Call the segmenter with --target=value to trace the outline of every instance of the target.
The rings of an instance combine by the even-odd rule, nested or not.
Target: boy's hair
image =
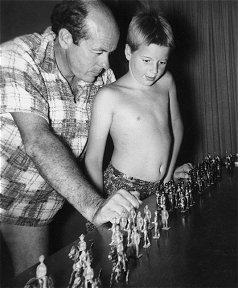
[[[132,52],[137,51],[141,44],[147,44],[145,45],[155,44],[168,47],[173,48],[175,47],[172,29],[170,25],[165,18],[159,15],[154,12],[141,12],[134,16],[131,21],[129,25],[126,42],[130,47]]]

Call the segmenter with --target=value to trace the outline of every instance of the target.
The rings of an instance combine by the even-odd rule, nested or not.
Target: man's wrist
[[[94,225],[98,227],[99,226],[100,226],[106,222],[104,221],[103,220],[103,216],[102,218],[101,211],[102,207],[104,204],[104,199],[100,199],[102,200],[99,200],[97,204],[95,206],[94,210],[95,212],[92,217],[91,221]]]

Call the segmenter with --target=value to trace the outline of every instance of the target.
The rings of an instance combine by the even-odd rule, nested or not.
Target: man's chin
[[[95,81],[97,77],[98,76],[85,76],[87,77],[82,77],[84,78],[80,80],[83,80],[84,82],[91,83],[95,82]]]
[[[93,73],[90,74],[85,76],[83,80],[86,82],[91,83],[95,82],[95,81],[99,75],[100,76],[102,73],[101,71],[99,74]]]

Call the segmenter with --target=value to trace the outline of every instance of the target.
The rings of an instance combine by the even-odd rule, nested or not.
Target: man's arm
[[[138,207],[139,203],[136,197],[123,190],[118,192],[115,196],[110,198],[106,201],[99,196],[93,188],[91,184],[87,181],[75,162],[74,157],[71,153],[51,130],[46,120],[39,116],[30,113],[14,112],[12,115],[22,137],[26,152],[31,158],[42,176],[53,188],[70,202],[84,217],[98,226],[109,221],[118,216],[125,209],[129,210],[133,207]],[[120,206],[116,203],[120,201]]]
[[[173,145],[172,154],[167,174],[164,180],[164,184],[165,183],[172,179],[176,162],[181,144],[183,135],[183,125],[179,109],[179,105],[177,99],[176,86],[172,76],[171,74],[169,77],[169,83],[170,81],[169,88],[169,95],[170,107],[171,121],[173,137]]]

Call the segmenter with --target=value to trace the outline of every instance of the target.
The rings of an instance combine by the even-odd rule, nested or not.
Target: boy
[[[94,184],[107,196],[113,194],[119,187],[129,191],[139,191],[141,200],[158,191],[161,180],[165,183],[172,178],[179,149],[181,144],[183,132],[183,126],[177,100],[175,83],[172,76],[166,69],[170,51],[174,47],[173,34],[170,26],[164,18],[155,14],[144,12],[133,17],[129,25],[125,54],[129,64],[129,71],[115,82],[101,89],[97,95],[93,106],[92,119],[89,135],[88,147],[85,160],[87,170]],[[104,184],[103,180],[103,157],[108,133],[110,133],[114,144],[114,149],[111,161],[104,173]]]

